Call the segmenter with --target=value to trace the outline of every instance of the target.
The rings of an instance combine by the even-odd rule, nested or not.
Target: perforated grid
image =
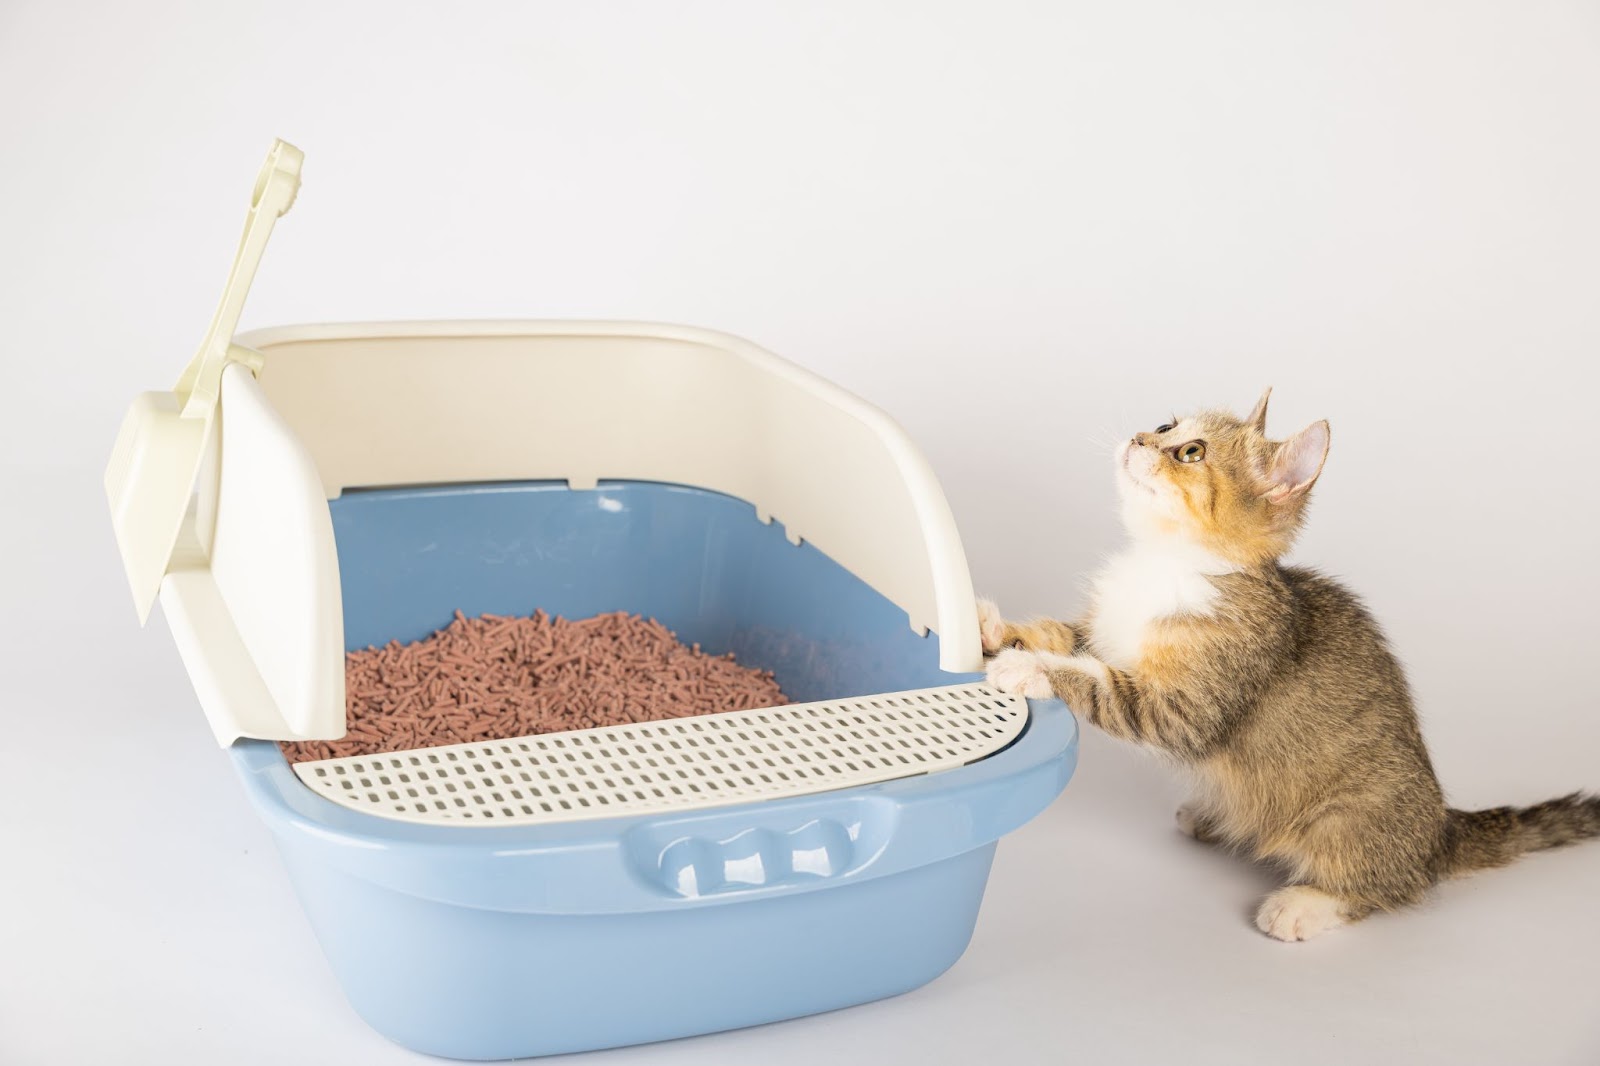
[[[911,691],[399,752],[302,762],[293,767],[300,779],[323,797],[366,813],[410,822],[486,826],[559,822],[731,804],[757,799],[807,794],[916,775],[970,763],[1003,749],[1020,734],[1027,721],[1026,701],[976,684]]]

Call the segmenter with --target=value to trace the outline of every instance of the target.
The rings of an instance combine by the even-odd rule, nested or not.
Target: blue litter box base
[[[462,826],[400,822],[334,804],[302,784],[274,743],[241,740],[230,753],[251,802],[273,831],[298,895],[350,1003],[376,1030],[407,1048],[455,1059],[502,1059],[622,1046],[752,1025],[864,1003],[917,988],[953,965],[970,939],[998,838],[1041,812],[1063,789],[1075,765],[1077,733],[1071,714],[1056,701],[1030,701],[1029,723],[1010,747],[964,767],[858,787],[701,809],[538,825]],[[818,700],[971,682],[938,669],[938,637],[912,632],[905,613],[808,544],[789,544],[781,525],[761,523],[748,503],[684,486],[605,482],[595,491],[534,483],[353,492],[332,503],[348,646],[416,639],[449,622],[452,611],[526,614],[537,607],[574,618],[621,609],[657,617],[685,639],[772,671],[792,700]]]
[[[992,844],[917,869],[820,892],[669,913],[574,916],[500,912],[441,904],[379,887],[318,863],[289,863],[290,873],[328,958],[340,975],[360,974],[345,986],[352,1006],[377,1032],[410,1049],[450,1058],[488,1060],[555,1054],[644,1043],[755,1025],[856,1005],[910,991],[934,979],[954,964],[969,944],[995,848]],[[450,974],[448,988],[418,973]]]

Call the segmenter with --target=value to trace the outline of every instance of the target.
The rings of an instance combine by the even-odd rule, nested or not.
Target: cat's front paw
[[[988,685],[1002,692],[1037,699],[1050,698],[1053,694],[1053,688],[1049,679],[1045,655],[1014,648],[1009,648],[1000,651],[988,664],[986,674]]]
[[[1006,625],[997,605],[992,601],[985,599],[978,599],[977,604],[980,637],[983,655],[990,656],[997,654],[1005,645]]]

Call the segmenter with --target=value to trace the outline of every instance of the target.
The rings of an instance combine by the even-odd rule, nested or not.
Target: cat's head
[[[1179,538],[1239,565],[1251,566],[1276,558],[1288,549],[1301,524],[1309,492],[1321,472],[1329,447],[1329,424],[1319,420],[1282,442],[1269,440],[1264,432],[1270,388],[1244,420],[1225,412],[1207,411],[1183,418],[1174,418],[1121,444],[1116,451],[1117,477],[1126,527],[1138,539]]]

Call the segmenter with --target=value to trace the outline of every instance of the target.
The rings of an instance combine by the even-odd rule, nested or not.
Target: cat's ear
[[[1305,496],[1320,474],[1328,453],[1330,441],[1330,427],[1326,419],[1312,424],[1276,447],[1266,479],[1267,487],[1263,495],[1270,503],[1279,504]]]
[[[1245,423],[1252,426],[1260,433],[1265,435],[1267,413],[1269,400],[1273,389],[1269,386],[1261,396],[1250,413],[1245,419]]]

